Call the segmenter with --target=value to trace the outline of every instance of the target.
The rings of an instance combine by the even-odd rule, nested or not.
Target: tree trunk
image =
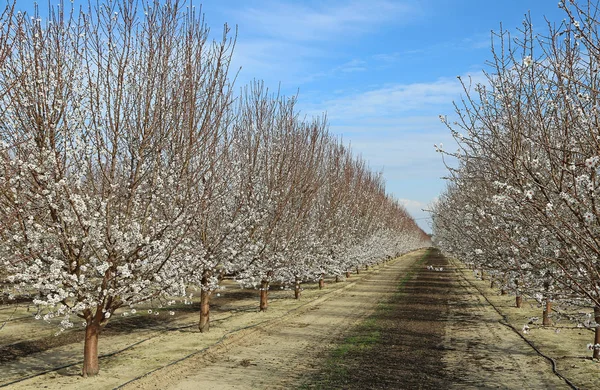
[[[368,270],[369,268],[369,267],[366,263],[364,267],[365,267],[365,270]]]
[[[268,280],[262,280],[261,282],[260,295],[260,304],[259,308],[261,312],[267,310],[268,306],[268,292],[269,284]]]
[[[594,316],[596,324],[594,344],[593,354],[593,358],[596,359],[600,359],[600,348],[596,348],[596,346],[600,345],[600,306],[595,306],[594,311]]]
[[[336,275],[335,280],[336,283],[340,282],[339,281],[339,275]]]
[[[359,274],[359,268],[360,267],[356,266],[356,273]]]
[[[199,331],[202,333],[209,331],[210,323],[210,297],[211,293],[202,289],[201,291],[200,308]]]
[[[350,278],[350,272],[347,271],[345,275],[347,280],[348,279]]]
[[[297,276],[295,279],[295,287],[294,291],[295,299],[300,299],[301,295],[301,290],[300,285],[301,283],[299,278]]]
[[[209,281],[210,275],[209,271],[204,270],[202,275],[201,284],[200,312],[199,324],[198,327],[200,332],[205,332],[209,331],[210,323],[210,298],[212,293],[209,289]]]
[[[552,306],[550,298],[547,297],[545,300],[545,306],[543,312],[543,318],[542,325],[545,326],[550,326],[552,323],[549,317],[550,311],[551,313],[551,308]]]
[[[84,348],[84,359],[82,371],[83,377],[96,376],[99,372],[98,347],[98,337],[101,329],[95,318],[92,321],[87,323],[86,330]]]
[[[482,269],[480,273],[481,275],[481,280],[483,281],[487,280],[485,278],[485,273],[483,269]]]
[[[507,295],[507,292],[505,288],[503,287],[501,290],[501,295]]]
[[[319,289],[323,289],[324,285],[325,285],[324,280],[324,274],[322,273],[320,278],[319,281]]]
[[[522,296],[518,295],[516,297],[515,303],[516,301],[516,306],[517,308],[521,308],[522,306]]]
[[[268,292],[270,281],[271,276],[272,278],[273,272],[274,271],[268,271],[267,273],[267,277],[261,281],[260,298],[260,304],[259,309],[262,313],[262,311],[266,311],[268,307]]]

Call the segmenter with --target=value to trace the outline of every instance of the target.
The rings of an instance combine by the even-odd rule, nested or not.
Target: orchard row
[[[600,358],[600,201],[600,62],[600,38],[598,34],[597,1],[560,3],[566,17],[562,24],[548,29],[545,34],[535,34],[528,18],[518,38],[514,38],[504,30],[495,36],[490,67],[483,82],[464,82],[465,98],[457,110],[459,121],[451,123],[444,119],[459,146],[457,153],[449,153],[438,147],[444,156],[455,156],[459,165],[451,168],[448,188],[433,209],[435,243],[442,249],[491,275],[506,290],[513,290],[519,307],[522,294],[534,298],[544,307],[544,325],[550,324],[551,301],[594,308],[594,317],[589,326],[596,328],[595,339],[589,346],[595,358]]]
[[[19,13],[9,6],[3,15],[0,42],[0,273],[9,294],[33,293],[43,319],[60,317],[63,330],[72,327],[75,315],[87,322],[83,375],[95,375],[98,371],[97,346],[99,332],[118,308],[128,308],[155,298],[186,297],[190,286],[201,287],[200,331],[209,328],[209,300],[224,276],[231,276],[242,285],[261,289],[260,309],[266,310],[269,284],[274,281],[295,286],[299,295],[301,282],[345,274],[356,266],[367,265],[428,244],[428,239],[398,202],[386,194],[382,175],[373,172],[338,139],[328,133],[326,117],[310,119],[299,117],[295,98],[285,98],[271,93],[258,81],[235,93],[229,69],[234,43],[226,26],[221,41],[211,41],[201,13],[181,2],[106,0],[95,8],[79,11],[52,8],[48,20]]]

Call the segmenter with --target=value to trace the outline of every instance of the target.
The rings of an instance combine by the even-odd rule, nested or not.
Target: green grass
[[[321,369],[321,372],[310,378],[297,389],[301,390],[305,390],[342,388],[347,383],[350,370],[354,361],[353,357],[357,357],[362,353],[376,346],[380,341],[382,329],[381,321],[384,316],[384,314],[394,309],[394,302],[404,294],[403,289],[407,282],[412,279],[414,275],[430,254],[431,249],[428,249],[426,253],[418,260],[408,273],[403,276],[400,280],[396,291],[394,295],[389,301],[379,303],[374,313],[368,317],[359,324],[351,331],[351,335],[344,338],[330,354]]]
[[[353,357],[358,356],[363,352],[372,348],[379,342],[381,335],[381,329],[375,314],[364,320],[352,330],[352,335],[344,338],[330,354],[322,368],[322,373],[317,377],[310,378],[310,380],[299,387],[300,390],[315,389],[329,389],[338,387],[344,384],[349,372],[352,367]]]

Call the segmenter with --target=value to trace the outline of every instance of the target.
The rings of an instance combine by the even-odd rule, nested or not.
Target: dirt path
[[[408,255],[364,279],[336,294],[313,302],[307,310],[288,316],[251,331],[236,343],[217,349],[206,355],[197,356],[157,372],[132,384],[126,388],[146,389],[159,388],[182,389],[289,389],[297,385],[299,377],[318,368],[337,340],[360,320],[373,312],[379,301],[389,298],[396,290],[400,279],[425,252],[419,251]]]
[[[453,267],[449,267],[449,271],[453,273],[454,286],[449,297],[449,312],[443,344],[448,347],[444,354],[443,360],[452,384],[451,388],[460,389],[470,388],[475,389],[487,388],[516,389],[530,388],[534,389],[570,389],[565,382],[552,373],[550,362],[540,356],[514,331],[502,323],[502,318],[484,298],[477,289],[461,276],[459,271]]]
[[[344,353],[341,359],[339,350],[334,353],[323,369],[302,384],[301,389],[479,389],[568,388],[563,381],[552,373],[550,364],[540,356],[513,331],[498,321],[502,318],[440,253],[434,250],[403,285],[398,293],[368,319],[369,326],[366,330],[362,327],[352,330],[342,343],[359,341],[370,334],[376,336],[373,344],[366,343],[357,353]]]
[[[98,389],[280,389],[362,389],[567,388],[564,382],[552,373],[550,364],[538,355],[513,331],[499,322],[502,318],[486,301],[465,274],[434,251],[424,259],[425,249],[407,255],[338,284],[332,284],[323,290],[306,290],[302,301],[291,300],[287,291],[273,292],[274,300],[266,313],[255,312],[255,298],[241,299],[233,291],[215,306],[222,306],[209,333],[200,335],[193,327],[167,331],[139,330],[106,336],[101,345],[107,353],[140,340],[138,344],[125,351],[101,360],[101,371],[98,377],[84,379],[79,376],[79,364],[13,384],[10,388],[47,389],[93,388]],[[41,352],[0,365],[0,375],[5,381],[38,371],[49,365],[78,360],[81,345],[74,344]],[[191,320],[183,315],[173,325]]]

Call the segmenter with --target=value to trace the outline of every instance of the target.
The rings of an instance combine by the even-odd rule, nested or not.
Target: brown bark
[[[515,300],[516,306],[517,308],[521,308],[522,306],[522,296],[518,295],[517,295]]]
[[[495,280],[492,279],[490,284],[490,288],[494,288],[495,286]]]
[[[501,295],[507,295],[507,292],[505,288],[502,288],[501,291]]]
[[[596,324],[594,343],[594,346],[599,345],[600,343],[600,306],[595,306],[594,311],[594,316]],[[600,359],[600,349],[594,347],[593,351],[593,358],[596,359]]]
[[[324,281],[324,274],[321,274],[321,276],[319,280],[319,289],[323,289],[325,284]]]
[[[210,275],[208,271],[204,271],[201,281],[201,287],[200,310],[200,314],[199,323],[198,327],[200,332],[205,332],[209,331],[210,323],[210,298],[212,293],[209,289],[209,279]]]
[[[339,281],[339,275],[336,275],[335,280],[336,283],[340,282]]]
[[[347,280],[348,279],[350,278],[350,272],[347,271],[345,275]]]
[[[210,297],[211,293],[210,291],[206,291],[202,289],[201,291],[200,308],[199,331],[203,333],[209,331],[210,325]]]
[[[262,311],[266,311],[268,307],[268,293],[269,283],[266,279],[261,281],[260,296],[260,302],[259,309],[262,313]]]
[[[365,266],[365,270],[368,270],[369,269],[368,265],[365,264],[364,268]]]
[[[295,287],[294,291],[295,299],[300,299],[301,295],[301,290],[300,285],[301,283],[298,277],[296,277],[295,282]]]
[[[359,268],[360,267],[356,266],[356,274],[357,274],[361,273],[359,272]]]
[[[486,280],[485,275],[485,273],[483,269],[482,268],[480,275],[481,273],[481,280],[484,281]]]
[[[267,273],[267,277],[261,281],[260,298],[260,302],[259,309],[262,313],[262,311],[266,311],[268,307],[268,292],[270,281],[271,276],[272,278],[273,272],[274,271],[268,271]]]
[[[99,372],[98,347],[98,338],[101,328],[96,318],[95,318],[87,323],[84,346],[84,359],[82,371],[83,377],[96,376]]]
[[[549,317],[549,315],[551,312],[552,304],[550,298],[546,298],[543,312],[543,316],[542,325],[545,326],[550,326],[552,323]]]

